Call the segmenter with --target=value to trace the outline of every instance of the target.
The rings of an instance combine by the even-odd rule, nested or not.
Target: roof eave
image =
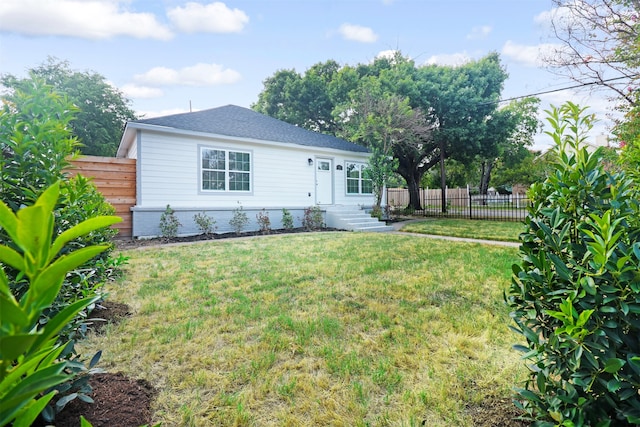
[[[298,147],[301,149],[310,149],[327,152],[342,152],[357,153],[363,155],[369,155],[370,151],[364,151],[346,150],[337,148],[307,145],[294,143],[246,137],[239,137],[207,132],[194,131],[164,126],[132,122],[127,124],[123,138],[117,152],[116,157],[125,157],[129,149],[134,142],[137,130],[144,130],[180,135],[199,137],[203,137],[209,139],[220,139],[235,142],[247,142],[255,144],[265,144],[282,147]]]

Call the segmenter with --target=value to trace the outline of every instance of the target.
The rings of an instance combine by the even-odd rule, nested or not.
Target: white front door
[[[316,204],[321,205],[329,205],[333,204],[333,174],[332,159],[320,158],[316,158],[316,200]]]

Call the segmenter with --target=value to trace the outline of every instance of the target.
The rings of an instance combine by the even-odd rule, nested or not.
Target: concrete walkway
[[[479,239],[465,238],[450,236],[435,235],[418,233],[404,232],[398,230],[409,223],[425,221],[421,219],[415,219],[395,223],[393,224],[394,231],[386,232],[391,234],[406,235],[427,238],[452,241],[484,244],[518,248],[521,243],[514,242],[498,241]]]

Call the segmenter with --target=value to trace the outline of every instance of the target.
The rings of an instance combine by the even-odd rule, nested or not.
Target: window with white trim
[[[201,147],[200,153],[201,157],[201,191],[213,191],[220,192],[224,191],[245,192],[251,192],[251,153],[247,152]]]
[[[373,185],[368,172],[367,166],[365,163],[349,162],[345,162],[346,174],[346,192],[348,195],[363,194],[373,194]]]

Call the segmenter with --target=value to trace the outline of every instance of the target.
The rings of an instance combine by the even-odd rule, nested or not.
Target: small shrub
[[[304,209],[304,216],[302,220],[302,225],[305,229],[309,231],[318,230],[324,227],[324,224],[322,210],[318,206],[315,206]]]
[[[527,346],[516,346],[530,363],[530,372],[524,388],[517,389],[517,405],[536,426],[583,426],[604,427],[640,425],[640,250],[640,195],[630,179],[623,174],[611,174],[603,169],[600,150],[590,154],[583,145],[586,133],[591,129],[593,119],[575,104],[569,103],[548,112],[554,141],[555,169],[543,183],[533,184],[529,194],[531,201],[525,232],[521,234],[521,262],[513,266],[512,283],[505,296],[516,326],[512,328],[526,339]]]
[[[412,206],[408,206],[403,209],[402,210],[402,214],[408,216],[413,216],[415,213],[415,208]]]
[[[259,230],[264,234],[269,234],[271,230],[271,224],[268,212],[264,209],[262,209],[262,211],[256,214],[256,219],[259,226]]]
[[[377,205],[374,205],[371,212],[371,216],[374,218],[377,218],[379,221],[383,216],[383,212],[381,207]]]
[[[248,218],[246,212],[245,213],[241,204],[238,208],[234,209],[232,218],[229,222],[229,224],[232,228],[236,234],[240,234],[244,229],[248,223]]]
[[[168,203],[165,210],[161,215],[159,227],[160,228],[161,236],[165,238],[173,238],[177,237],[178,230],[181,225],[175,214],[175,212]]]
[[[215,219],[210,217],[204,212],[198,213],[194,215],[193,219],[201,233],[207,235],[212,234],[217,228]]]
[[[394,212],[392,205],[388,204],[384,206],[384,218],[388,219],[386,220],[390,220],[394,219],[393,211]]]
[[[284,208],[282,210],[282,225],[284,229],[289,230],[294,228],[294,222],[293,217],[290,212],[290,211]]]

